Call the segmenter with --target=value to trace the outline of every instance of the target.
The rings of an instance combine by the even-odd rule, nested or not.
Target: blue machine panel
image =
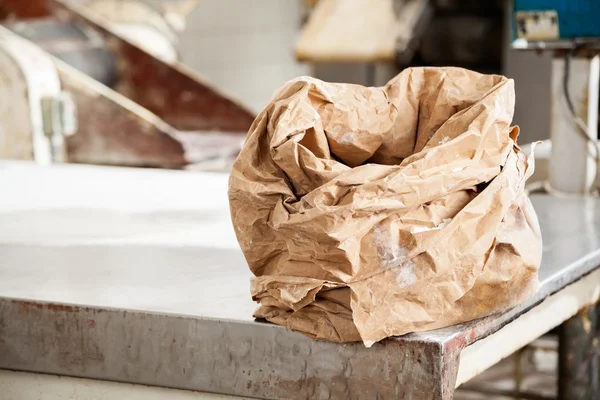
[[[600,0],[513,0],[513,31],[516,38],[522,38],[530,40],[568,40],[576,38],[600,38]]]

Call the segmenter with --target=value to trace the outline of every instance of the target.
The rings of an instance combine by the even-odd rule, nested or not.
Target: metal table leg
[[[582,310],[571,319],[562,324],[559,330],[559,364],[558,368],[559,400],[593,400],[600,399],[599,381],[600,377],[599,362],[600,358],[600,321],[599,317],[600,305],[596,305]]]

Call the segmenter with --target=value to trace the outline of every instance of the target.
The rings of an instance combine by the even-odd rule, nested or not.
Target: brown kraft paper
[[[260,304],[255,316],[316,338],[339,342],[363,341],[367,347],[386,337],[449,326],[509,309],[533,294],[539,286],[537,273],[541,259],[541,237],[536,215],[524,190],[524,183],[533,171],[533,162],[517,146],[518,127],[511,128],[515,98],[513,81],[502,76],[481,74],[458,68],[406,68],[383,88],[331,83],[305,77],[292,80],[279,89],[251,126],[246,142],[232,169],[229,188],[231,214],[238,241],[254,276],[251,285],[252,298]]]

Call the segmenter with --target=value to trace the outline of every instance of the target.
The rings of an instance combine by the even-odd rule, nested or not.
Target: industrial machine
[[[551,92],[552,100],[552,116],[550,136],[551,146],[551,153],[548,165],[548,179],[544,185],[546,190],[559,194],[587,194],[591,193],[597,172],[597,162],[600,158],[598,143],[598,125],[600,65],[600,26],[596,23],[600,17],[600,3],[588,0],[559,1],[555,0],[515,0],[512,8],[513,32],[513,48],[522,50],[553,51]]]
[[[178,6],[165,7],[174,1],[161,2],[153,8],[149,2],[129,0],[90,0],[77,2],[68,0],[1,0],[0,5],[0,54],[1,88],[6,94],[0,101],[3,116],[0,120],[0,158],[33,159],[41,163],[68,162],[145,167],[219,169],[225,168],[239,150],[254,115],[230,96],[222,93],[177,61],[175,31],[182,26],[182,17],[195,2],[177,2]]]
[[[340,70],[365,69],[364,79],[352,79],[359,74],[345,74],[341,80],[379,86],[405,67],[419,65],[445,66],[456,65],[488,73],[500,73],[502,67],[503,37],[505,21],[503,17],[503,1],[497,0],[484,1],[462,0],[382,0],[374,2],[365,2],[361,0],[307,0],[308,18],[296,47],[296,56],[299,60],[314,63],[317,76],[326,80],[340,80]],[[329,73],[328,65],[334,64],[335,73]]]
[[[518,39],[524,39],[540,46],[545,42],[557,46],[562,42],[564,47],[570,47],[569,41],[577,40],[593,40],[600,37],[600,27],[597,22],[600,15],[600,3],[590,0],[573,0],[569,1],[559,0],[515,0],[513,4],[514,22],[513,29]]]

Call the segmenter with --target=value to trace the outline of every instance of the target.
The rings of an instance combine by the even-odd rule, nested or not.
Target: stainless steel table
[[[342,345],[311,339],[278,326],[255,321],[251,318],[254,307],[249,294],[249,273],[242,255],[238,250],[228,248],[127,245],[96,245],[50,246],[13,244],[0,246],[0,369],[20,370],[261,398],[301,399],[398,399],[451,399],[454,388],[566,320],[577,326],[580,309],[597,303],[600,292],[600,199],[561,199],[537,194],[532,198],[543,230],[544,246],[540,292],[521,306],[506,313],[453,327],[386,340],[368,349],[359,343]],[[589,343],[596,331],[576,332],[567,337]],[[562,383],[569,391],[586,379],[574,375]],[[567,349],[575,352],[583,346],[573,345]]]

